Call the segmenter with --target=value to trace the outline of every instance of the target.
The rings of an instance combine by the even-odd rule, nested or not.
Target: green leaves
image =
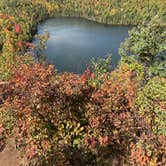
[[[160,135],[162,135],[166,136],[166,118],[165,120],[166,114],[165,110],[166,108],[166,80],[165,78],[155,77],[149,81],[145,86],[145,87],[138,92],[136,99],[136,106],[138,106],[139,111],[141,115],[145,116],[146,120],[152,127],[154,132]]]
[[[161,63],[162,59],[165,55],[166,49],[166,41],[165,24],[161,23],[159,20],[156,20],[152,21],[147,25],[141,27],[141,26],[136,27],[138,28],[133,28],[129,33],[129,37],[122,45],[120,49],[120,53],[123,58],[123,56],[134,55],[137,60],[148,66],[152,65],[155,61],[157,61]]]

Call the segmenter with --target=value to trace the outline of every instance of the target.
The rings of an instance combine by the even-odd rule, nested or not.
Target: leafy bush
[[[18,146],[25,146],[26,153],[28,158],[31,158],[35,156],[40,157],[38,156],[47,158],[47,155],[51,156],[51,154],[61,149],[61,147],[66,146],[76,147],[80,145],[83,140],[83,136],[85,132],[84,124],[85,126],[87,122],[85,118],[85,113],[86,109],[85,105],[93,88],[87,85],[86,84],[85,80],[76,75],[70,74],[59,75],[55,76],[53,67],[40,64],[29,65],[23,64],[13,70],[13,76],[10,81],[10,84],[6,86],[3,93],[7,96],[5,101],[4,101],[2,109],[6,115],[3,119],[2,123],[7,124],[6,122],[9,116],[6,112],[10,111],[16,119],[16,124],[13,126],[15,131],[14,134]]]
[[[142,26],[137,27],[132,29],[129,33],[129,38],[127,38],[125,42],[122,45],[120,51],[121,56],[123,57],[124,56],[132,55],[136,57],[137,60],[148,66],[152,65],[153,63],[157,61],[161,62],[161,61],[165,60],[164,55],[165,57],[166,49],[165,43],[166,41],[165,24],[155,20],[153,21],[151,21],[148,25]]]
[[[160,135],[166,136],[166,126],[165,122],[166,112],[165,113],[166,107],[166,80],[165,78],[155,77],[153,79],[149,80],[149,81],[145,86],[145,87],[138,92],[136,100],[136,104],[138,108],[141,115],[146,117],[146,121],[149,123],[152,128],[154,132]]]

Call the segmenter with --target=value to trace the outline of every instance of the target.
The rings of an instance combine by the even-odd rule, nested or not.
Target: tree
[[[159,19],[153,19],[149,24],[142,26],[134,27],[129,33],[129,38],[125,40],[120,49],[120,53],[122,57],[131,55],[135,56],[135,58],[146,66],[150,66],[155,62],[157,61],[160,62],[164,60],[166,60],[165,58],[166,52],[166,40],[165,23],[161,23]]]

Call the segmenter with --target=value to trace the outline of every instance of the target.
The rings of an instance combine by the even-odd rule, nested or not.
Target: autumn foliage
[[[39,166],[46,165],[51,166],[55,165],[60,166],[98,165],[105,166],[109,165],[158,166],[166,164],[166,138],[165,121],[166,99],[166,82],[164,66],[164,59],[162,59],[162,65],[157,65],[156,71],[156,62],[154,57],[154,66],[146,65],[136,58],[145,53],[148,57],[153,51],[155,56],[162,51],[163,58],[165,54],[164,39],[164,26],[160,32],[158,28],[146,26],[132,32],[129,39],[123,45],[123,53],[134,53],[135,56],[123,56],[118,66],[110,72],[107,68],[110,60],[103,61],[99,61],[99,65],[94,63],[95,67],[89,66],[83,74],[79,75],[68,73],[57,73],[53,66],[35,59],[31,54],[32,49],[35,49],[35,45],[31,44],[30,41],[35,32],[37,24],[46,18],[56,16],[81,16],[98,22],[124,24],[134,24],[142,22],[141,17],[145,22],[157,12],[159,16],[163,14],[165,1],[155,1],[142,7],[143,1],[126,1],[90,0],[53,1],[37,0],[12,0],[8,2],[5,0],[0,1],[0,152],[4,149],[9,137],[14,138],[17,150],[22,151],[22,156],[27,158],[29,165]],[[158,46],[162,48],[156,53]],[[153,8],[149,11],[149,5]],[[154,32],[152,36],[150,32]],[[160,36],[162,41],[160,44]]]
[[[75,165],[84,163],[89,164],[107,164],[115,160],[121,165],[125,163],[131,164],[144,165],[149,163],[160,164],[164,163],[164,150],[165,142],[164,138],[155,136],[151,128],[151,124],[147,123],[146,119],[140,115],[137,109],[133,104],[139,84],[135,81],[137,77],[131,69],[126,66],[122,66],[108,74],[107,78],[100,88],[93,87],[89,81],[93,79],[93,74],[87,74],[87,72],[81,76],[68,73],[58,74],[54,72],[54,67],[43,64],[34,64],[28,65],[24,63],[17,67],[13,70],[12,76],[7,85],[1,86],[1,116],[5,118],[9,117],[8,111],[10,113],[10,117],[14,123],[12,126],[7,121],[1,125],[1,134],[8,128],[5,134],[6,138],[13,130],[13,135],[15,139],[17,148],[21,148],[29,160],[31,164],[36,164],[40,165],[44,163],[51,165],[55,162],[63,165]]]

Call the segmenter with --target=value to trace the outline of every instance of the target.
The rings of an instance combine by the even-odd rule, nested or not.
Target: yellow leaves
[[[9,33],[11,32],[6,28],[3,28],[3,31],[8,34]]]
[[[47,9],[49,14],[52,12],[54,8],[53,7],[51,3],[45,3],[45,5]]]
[[[117,13],[117,9],[113,8],[109,11],[110,16],[111,15],[115,15]]]

